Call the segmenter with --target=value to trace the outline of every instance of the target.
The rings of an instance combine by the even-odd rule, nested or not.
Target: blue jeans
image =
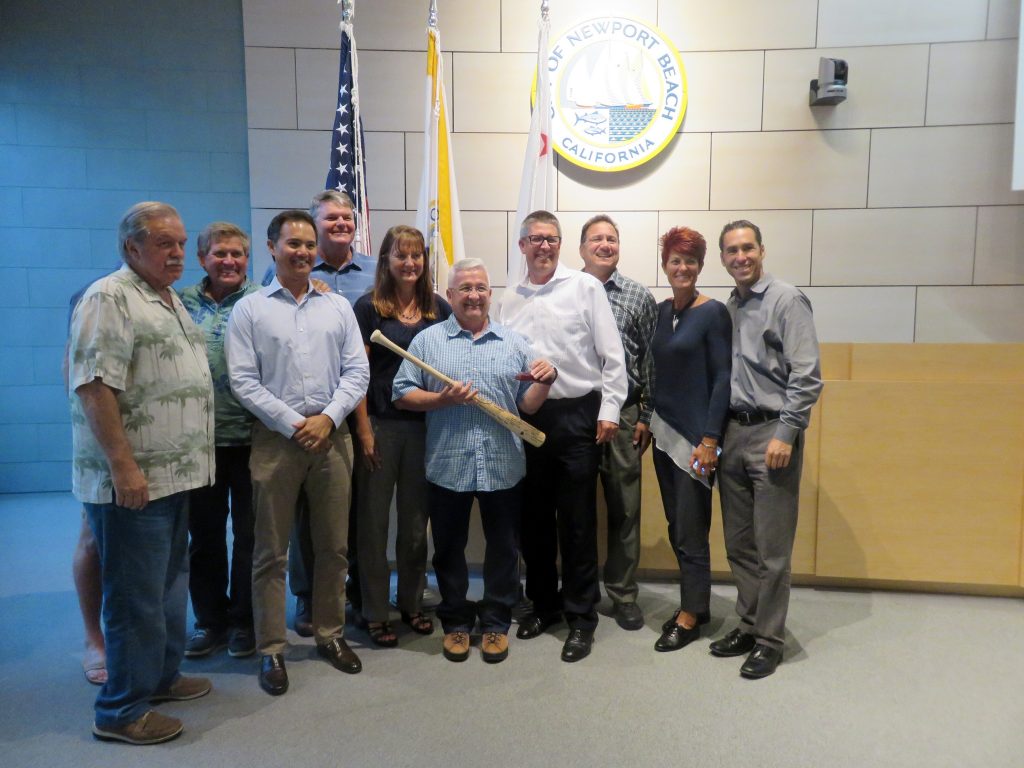
[[[90,526],[96,539],[102,565],[103,615],[105,630],[108,681],[101,689],[95,703],[95,723],[101,727],[120,726],[138,719],[150,709],[149,699],[155,692],[166,690],[177,679],[185,643],[188,576],[187,539],[187,492],[182,492],[153,501],[141,510],[132,510],[112,504],[85,504]]]

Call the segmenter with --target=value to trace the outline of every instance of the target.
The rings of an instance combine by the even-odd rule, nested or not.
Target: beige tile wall
[[[985,42],[953,43],[932,46],[928,94],[927,125],[961,124],[1012,123],[1014,116],[1014,99],[1007,95],[1014,93],[1018,43],[1016,39]]]
[[[688,110],[679,135],[655,161],[619,174],[591,173],[558,159],[557,206],[566,232],[565,263],[576,267],[579,226],[596,211],[610,211],[621,225],[623,271],[649,285],[659,299],[669,295],[660,270],[657,238],[671,226],[688,225],[704,233],[710,246],[700,283],[715,298],[726,298],[731,282],[718,261],[717,233],[726,221],[747,217],[763,226],[770,272],[803,288],[813,302],[820,337],[825,341],[886,342],[1024,341],[1024,193],[1010,191],[1012,125],[1019,17],[1019,0],[720,0],[635,0],[626,10],[619,0],[553,0],[552,36],[578,20],[605,14],[628,15],[659,26],[680,48],[688,80]],[[531,0],[438,0],[455,159],[467,252],[486,260],[498,286],[504,285],[505,248],[513,222],[528,124],[539,3]],[[304,206],[325,177],[337,77],[338,9],[324,0],[243,0],[253,232],[258,245],[269,218],[282,207]],[[394,223],[413,223],[422,162],[424,50],[427,0],[357,0],[355,22],[375,240]],[[849,99],[838,107],[808,107],[807,92],[821,55],[846,59],[850,66]],[[259,245],[253,251],[257,272],[269,261]]]
[[[819,0],[818,5],[817,42],[819,46],[891,44],[985,39],[989,0],[856,0]]]

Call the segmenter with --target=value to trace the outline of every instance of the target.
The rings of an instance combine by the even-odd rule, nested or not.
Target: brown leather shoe
[[[463,631],[455,631],[457,632],[445,633],[443,640],[443,655],[449,660],[455,662],[460,662],[467,659],[470,651],[470,638],[468,633]]]
[[[121,726],[101,726],[94,723],[93,734],[95,738],[105,741],[118,741],[135,745],[147,745],[161,743],[174,739],[182,733],[183,729],[182,722],[175,718],[164,715],[154,710],[149,710],[137,720]]]
[[[329,661],[336,669],[349,674],[359,673],[362,669],[361,662],[355,652],[351,649],[343,638],[335,638],[327,643],[317,645],[317,653]]]
[[[155,693],[150,699],[151,703],[157,703],[171,701],[185,701],[199,698],[209,693],[213,687],[210,680],[204,677],[179,675],[168,689]]]
[[[508,649],[509,643],[507,634],[495,632],[485,632],[481,642],[481,654],[484,661],[488,663],[497,663],[503,661],[508,655]]]

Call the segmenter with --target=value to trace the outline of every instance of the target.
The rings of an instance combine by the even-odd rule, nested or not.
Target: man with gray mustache
[[[124,266],[89,286],[73,312],[68,357],[73,436],[73,493],[84,504],[100,555],[108,678],[96,699],[93,733],[98,739],[145,745],[171,740],[182,732],[182,722],[151,709],[153,703],[199,698],[212,690],[209,679],[179,675],[184,650],[188,572],[187,549],[187,499],[189,490],[211,484],[214,477],[214,413],[213,392],[204,337],[170,287],[183,274],[185,229],[175,208],[160,202],[142,202],[127,211],[119,225],[118,240]]]

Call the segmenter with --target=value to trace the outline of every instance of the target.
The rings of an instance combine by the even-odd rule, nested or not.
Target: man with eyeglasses
[[[620,413],[618,433],[614,439],[602,446],[599,472],[607,509],[607,554],[603,573],[605,588],[614,605],[613,616],[620,627],[627,630],[640,630],[644,624],[643,614],[637,602],[638,588],[636,573],[640,556],[641,458],[651,439],[649,427],[652,409],[649,399],[651,364],[649,348],[657,320],[657,304],[648,288],[619,272],[619,229],[607,214],[599,214],[586,221],[581,230],[580,255],[584,263],[583,271],[602,281],[624,348],[628,382],[628,395]]]
[[[562,649],[561,660],[572,663],[589,656],[598,619],[596,609],[600,597],[596,529],[596,486],[601,447],[615,439],[628,387],[623,347],[602,282],[590,275],[569,269],[559,263],[561,231],[557,217],[546,211],[535,211],[521,224],[519,246],[527,266],[527,275],[519,284],[507,286],[501,308],[499,321],[527,337],[537,355],[552,362],[560,372],[547,400],[528,420],[548,435],[541,448],[526,447],[527,474],[525,482],[521,548],[527,570],[526,593],[533,603],[533,612],[522,619],[516,636],[521,639],[535,638],[564,617],[571,629]],[[562,567],[561,592],[556,561],[560,551]]]

